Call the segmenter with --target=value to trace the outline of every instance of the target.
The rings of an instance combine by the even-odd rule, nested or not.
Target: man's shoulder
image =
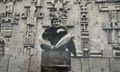
[[[50,28],[45,29],[45,32],[52,31],[56,30],[58,28],[52,27],[48,27]]]

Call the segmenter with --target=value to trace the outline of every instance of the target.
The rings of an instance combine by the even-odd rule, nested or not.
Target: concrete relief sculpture
[[[120,72],[120,0],[0,0],[0,72]]]
[[[0,57],[2,54],[2,57],[5,53],[5,42],[2,36],[0,39]]]
[[[112,45],[113,55],[115,57],[120,57],[120,53],[118,52],[120,52],[119,39],[119,35],[120,29],[119,20],[118,15],[119,17],[118,13],[120,10],[120,5],[116,3],[120,3],[120,1],[119,0],[115,0],[113,1],[95,1],[97,2],[95,3],[99,5],[99,11],[102,12],[106,12],[104,13],[108,12],[109,16],[109,23],[108,24],[104,24],[102,25],[102,29],[106,32],[107,36],[108,44],[111,44]],[[103,4],[106,3],[106,5]]]

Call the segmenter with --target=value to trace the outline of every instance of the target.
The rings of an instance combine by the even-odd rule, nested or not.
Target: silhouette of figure
[[[51,45],[51,46],[46,44],[42,44],[40,45],[42,49],[47,50],[52,50],[65,51],[67,48],[69,52],[72,53],[75,57],[76,55],[76,49],[74,43],[72,39],[72,35],[71,37],[70,34],[69,34],[64,26],[61,26],[56,23],[54,24],[52,20],[52,26],[48,28],[43,32],[42,37],[43,39],[49,41]]]

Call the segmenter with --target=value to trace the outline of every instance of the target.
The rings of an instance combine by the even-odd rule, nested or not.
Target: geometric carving
[[[26,13],[22,13],[21,15],[22,19],[26,19],[27,18],[27,14]]]
[[[113,43],[112,45],[114,50],[120,50],[120,43]]]
[[[67,12],[71,9],[66,7],[66,6],[69,2],[70,1],[65,1],[65,2],[62,0],[54,0],[54,4],[53,2],[47,2],[47,4],[51,6],[47,7],[47,10],[48,8],[50,12],[49,15],[51,20],[56,18],[57,19],[59,20],[58,24],[62,24],[65,25],[66,24],[67,16]],[[66,26],[68,26],[67,24]],[[72,24],[72,26],[73,26],[73,25]]]
[[[110,10],[119,11],[120,11],[120,5],[117,5],[117,3],[120,3],[120,0],[99,0],[94,2],[97,3],[99,6],[99,11],[102,12],[109,12]],[[112,5],[111,6],[111,4],[112,4]]]
[[[8,2],[12,2],[21,1],[23,0],[0,0],[0,2],[7,3]]]
[[[0,14],[0,18],[2,18],[7,17],[7,16],[6,12],[1,12]]]
[[[96,3],[115,3],[120,2],[120,0],[96,0]]]
[[[120,31],[120,23],[118,21],[118,17],[117,12],[120,11],[120,5],[115,4],[118,3],[120,3],[120,1],[118,0],[112,0],[108,1],[104,0],[106,1],[100,0],[102,1],[97,1],[95,2],[99,4],[99,11],[102,12],[108,12],[109,13],[110,23],[106,24],[103,24],[102,29],[103,27],[103,30],[107,32],[108,43],[112,45],[113,53],[114,56],[116,57],[120,57],[120,47],[119,38],[119,34],[118,34]],[[103,5],[103,3],[106,3],[106,5]],[[112,6],[111,4],[112,2]]]
[[[36,5],[37,1],[38,0],[32,0],[31,4],[32,3],[35,3]]]
[[[113,53],[113,55],[115,58],[120,57],[120,51],[118,50],[114,50]]]
[[[75,0],[77,1],[73,3],[75,4],[79,4],[80,10],[80,23],[81,31],[80,29],[81,33],[81,44],[82,52],[83,56],[102,56],[103,53],[101,49],[101,51],[93,51],[90,49],[90,45],[89,34],[88,25],[89,27],[88,14],[88,4],[91,3],[89,0],[82,0],[84,1],[80,0]]]
[[[6,8],[5,6],[6,9],[7,14],[8,13],[12,13],[13,11],[13,2],[9,2],[7,3],[6,4]]]
[[[0,55],[4,55],[5,50],[4,46],[5,48],[5,41],[2,39],[4,38],[0,38]]]
[[[24,48],[34,48],[34,33],[33,28],[34,30],[34,25],[32,24],[27,24],[26,29],[26,30],[24,38]]]
[[[36,24],[35,11],[36,9],[33,3],[31,6],[26,6],[27,10],[26,8],[27,14],[27,23],[25,24]]]
[[[83,31],[81,31],[81,38],[89,38],[89,31],[87,30]]]
[[[112,21],[108,24],[103,24],[102,29],[103,27],[103,31],[104,29],[107,33],[108,37],[107,36],[108,40],[108,44],[109,43],[115,44],[113,43],[118,43],[117,39],[118,41],[118,35],[116,35],[120,30],[120,25],[117,20],[118,20],[117,15],[117,11],[113,10],[109,10],[110,15],[109,13],[110,16],[110,21]]]
[[[42,6],[36,6],[36,8],[37,12],[36,10],[36,16],[38,19],[42,19],[44,16],[42,12],[41,11]]]
[[[23,12],[21,16],[22,16],[22,19],[27,19],[27,18],[29,15],[30,10],[30,6],[24,6],[25,11]]]
[[[90,51],[90,56],[95,57],[99,57],[97,56],[101,57],[103,55],[103,51],[102,50],[100,51]]]
[[[117,20],[118,19],[116,14],[118,14],[114,11],[115,12],[112,11],[108,13],[110,13],[110,21],[112,21],[108,24],[103,24],[102,29],[103,27],[103,31],[104,29],[107,33],[109,40],[108,38],[108,43],[116,43],[118,41],[114,41],[119,39],[115,39],[119,37],[115,34],[118,33],[120,30],[120,25]],[[110,40],[111,40],[111,41],[110,42]]]
[[[88,14],[87,5],[85,5],[89,2],[87,1],[82,1],[79,3],[80,7],[80,12],[81,16],[80,14],[81,23],[80,21],[81,27],[81,47],[83,52],[83,56],[89,56],[90,54],[89,55],[90,48],[89,37],[88,24]]]
[[[18,25],[19,21],[20,15],[19,13],[15,13],[14,15],[12,24]]]
[[[1,25],[1,33],[2,33],[4,37],[10,38],[11,36],[12,31],[12,27],[13,27],[11,23],[11,18],[2,18],[1,21],[2,22]]]
[[[103,24],[102,29],[103,27],[103,31],[104,29],[107,33],[108,37],[107,36],[108,40],[108,43],[111,43],[115,45],[119,45],[118,44],[114,44],[114,43],[118,43],[117,39],[118,41],[118,36],[115,34],[118,33],[120,30],[120,26],[118,22],[118,17],[117,12],[120,11],[120,5],[115,4],[117,3],[120,3],[120,1],[118,0],[110,1],[112,0],[108,1],[97,1],[95,2],[99,4],[99,8],[100,12],[108,12],[109,14],[110,19],[110,23],[108,24]],[[103,5],[103,2],[108,3],[105,5]],[[113,5],[109,4],[112,3],[113,3]]]
[[[81,2],[81,0],[77,0],[73,3],[76,4],[80,4]]]
[[[89,49],[89,38],[82,38],[82,47],[84,52],[88,51],[87,52],[90,50]]]

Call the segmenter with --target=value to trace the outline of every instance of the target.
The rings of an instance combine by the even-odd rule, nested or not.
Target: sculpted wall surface
[[[119,68],[120,66],[119,58],[120,56],[120,5],[120,1],[118,0],[0,0],[0,72],[40,72],[41,54],[43,50],[42,50],[40,46],[42,42],[41,36],[45,30],[51,26],[51,20],[54,18],[59,18],[53,21],[56,23],[60,25],[65,27],[68,33],[72,35],[72,39],[75,45],[76,52],[76,56],[71,55],[71,61],[73,72],[79,72],[77,71],[86,72],[97,72],[95,71],[104,72],[120,72]]]

